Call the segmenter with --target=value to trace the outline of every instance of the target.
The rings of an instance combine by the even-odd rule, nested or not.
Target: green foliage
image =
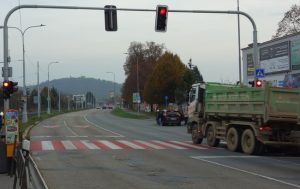
[[[136,119],[145,119],[149,118],[149,117],[145,115],[140,113],[138,114],[135,112],[131,112],[133,113],[126,111],[122,110],[124,109],[119,108],[115,108],[111,113],[116,116],[125,118]]]

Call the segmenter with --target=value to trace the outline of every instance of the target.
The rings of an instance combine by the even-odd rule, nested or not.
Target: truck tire
[[[193,144],[201,144],[203,139],[199,134],[197,129],[198,128],[194,127],[192,129],[192,138]]]
[[[256,139],[252,130],[251,129],[247,129],[243,131],[241,139],[241,146],[244,153],[247,154],[251,155],[255,153],[255,150],[257,146],[256,144],[256,142],[257,144]]]
[[[229,150],[235,152],[233,151],[238,151],[238,150],[240,146],[240,137],[238,132],[236,128],[232,127],[227,131],[226,139],[227,143],[227,147]]]
[[[257,140],[255,136],[253,131],[250,129],[246,129],[245,131],[244,129],[241,140],[241,145],[242,149],[245,154],[253,155],[254,154],[258,155],[263,153],[264,151],[264,145]]]
[[[206,132],[207,144],[212,147],[215,147],[219,145],[220,141],[220,140],[215,137],[215,132],[213,126],[209,125]]]

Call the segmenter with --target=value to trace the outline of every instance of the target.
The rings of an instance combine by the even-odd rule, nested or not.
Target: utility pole
[[[59,112],[61,112],[61,91],[59,89],[59,98],[58,102]]]
[[[40,92],[39,77],[39,62],[37,62],[37,92],[38,98],[37,96],[38,100],[37,98],[38,102],[38,108],[37,106],[38,112],[38,117],[40,117],[41,108],[40,101]]]
[[[241,57],[240,42],[240,14],[237,15],[238,19],[238,46],[239,62],[239,83],[241,86],[241,79],[242,81],[241,74]],[[237,10],[239,13],[239,0],[237,0]]]

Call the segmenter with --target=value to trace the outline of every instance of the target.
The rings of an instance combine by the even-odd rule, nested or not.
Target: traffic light
[[[5,99],[9,99],[10,97],[10,81],[3,81],[3,98]]]
[[[263,82],[262,81],[262,80],[257,79],[255,82],[255,87],[262,87]]]
[[[111,9],[106,9],[104,10],[105,18],[105,30],[108,31],[117,31],[117,13],[116,6],[112,5],[107,5],[103,8],[109,8]]]
[[[18,91],[18,86],[17,88],[18,82],[8,81],[4,81],[3,84],[3,98],[5,99],[9,99],[11,95],[12,93],[13,95],[13,93]]]
[[[254,81],[250,81],[248,82],[251,86],[252,87],[256,86],[255,85]]]
[[[156,16],[155,31],[158,32],[166,32],[167,26],[168,7],[169,6],[163,5],[158,5],[156,9]]]

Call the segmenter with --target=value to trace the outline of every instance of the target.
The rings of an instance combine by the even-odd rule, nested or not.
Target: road
[[[155,188],[170,189],[178,188],[213,189],[225,188],[236,189],[263,189],[268,188],[277,189],[300,188],[300,157],[269,154],[264,156],[251,156],[227,151],[224,147],[211,148],[204,144],[198,145],[191,144],[191,139],[184,126],[176,126],[162,127],[155,125],[155,120],[138,120],[115,117],[108,111],[94,109],[80,112],[70,113],[51,118],[42,122],[31,130],[31,153],[50,189],[83,188],[93,188],[130,189],[134,188],[143,189],[151,189]]]

